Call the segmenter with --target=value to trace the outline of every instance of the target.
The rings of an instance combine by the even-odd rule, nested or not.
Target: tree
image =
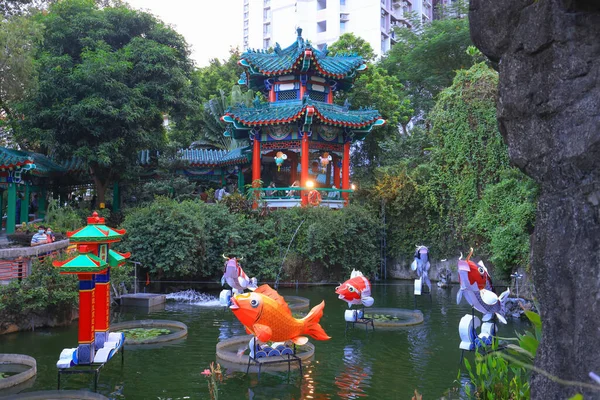
[[[4,16],[22,15],[28,13],[32,10],[41,9],[48,7],[48,5],[54,2],[56,0],[0,0],[0,14]]]
[[[368,63],[372,63],[375,59],[375,53],[369,43],[362,38],[356,36],[352,33],[343,33],[329,48],[329,54],[334,55],[337,53],[341,53],[350,54],[354,53],[362,57]]]
[[[398,41],[381,61],[381,66],[386,69],[389,74],[398,78],[405,86],[418,116],[423,117],[430,111],[435,102],[435,96],[443,89],[451,85],[456,71],[469,68],[474,62],[473,57],[466,53],[467,48],[473,44],[471,40],[468,20],[465,16],[466,2],[461,0],[439,10],[443,19],[422,23],[419,18],[410,20],[414,28],[403,27],[394,29]]]
[[[181,36],[149,14],[130,9],[124,6],[99,8],[93,0],[65,0],[50,7],[50,12],[37,18],[47,27],[38,63],[40,67],[39,87],[36,93],[22,103],[21,108],[24,117],[18,134],[32,147],[64,159],[74,156],[81,158],[87,165],[94,180],[99,202],[104,202],[105,189],[110,181],[119,178],[136,161],[138,151],[145,148],[159,149],[167,141],[162,124],[164,114],[179,114],[187,105],[182,96],[190,82],[191,63],[187,44]]]
[[[0,117],[0,130],[4,124],[13,129],[16,119],[13,109],[15,103],[22,99],[29,90],[33,89],[37,81],[37,75],[34,64],[34,52],[36,44],[42,39],[42,25],[29,18],[15,16],[8,19],[0,20]]]

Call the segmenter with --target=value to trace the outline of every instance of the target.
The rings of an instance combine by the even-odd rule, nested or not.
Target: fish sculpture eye
[[[259,301],[256,299],[252,299],[250,303],[253,308],[255,308],[259,305]]]
[[[478,269],[479,273],[483,276],[485,273],[485,271],[483,267],[478,267]]]
[[[348,290],[351,292],[354,292],[355,291],[354,287],[350,286],[348,286]]]

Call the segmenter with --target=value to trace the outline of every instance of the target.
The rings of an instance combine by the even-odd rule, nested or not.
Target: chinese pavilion
[[[261,172],[269,163],[277,166],[276,170],[289,171],[287,177],[290,186],[297,180],[298,168],[300,172],[300,203],[306,206],[309,202],[309,188],[328,191],[331,183],[340,191],[346,205],[350,189],[350,146],[352,142],[363,140],[374,127],[385,123],[376,109],[349,110],[348,104],[341,106],[333,103],[334,92],[350,89],[358,73],[368,68],[361,56],[353,55],[330,55],[326,48],[319,50],[301,37],[302,30],[298,29],[297,41],[283,50],[277,43],[273,52],[249,50],[243,53],[239,62],[245,69],[239,82],[254,90],[262,92],[268,99],[268,103],[255,102],[254,106],[237,105],[228,109],[222,120],[229,124],[225,135],[238,140],[248,140],[252,147],[252,186],[263,179]],[[319,171],[329,173],[333,168],[333,182],[318,180]],[[326,168],[330,160],[333,167]]]

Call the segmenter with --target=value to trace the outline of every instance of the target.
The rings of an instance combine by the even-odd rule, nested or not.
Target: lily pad
[[[119,331],[124,333],[125,337],[132,340],[137,341],[152,339],[162,335],[170,334],[172,330],[161,328],[135,328],[131,329],[126,329]]]

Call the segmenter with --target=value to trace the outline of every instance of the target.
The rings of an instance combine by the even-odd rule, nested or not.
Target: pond
[[[322,325],[332,339],[328,341],[311,341],[316,347],[314,358],[304,364],[304,379],[300,379],[298,372],[270,372],[266,366],[258,382],[256,372],[248,374],[232,368],[227,369],[224,382],[220,386],[220,399],[355,399],[361,397],[380,399],[410,399],[416,389],[427,399],[439,399],[457,378],[460,357],[458,327],[460,318],[471,309],[466,304],[456,305],[457,284],[450,289],[434,288],[431,302],[428,296],[418,297],[417,308],[423,312],[423,324],[396,330],[377,329],[367,334],[361,325],[345,333],[344,311],[348,308],[346,303],[338,299],[333,286],[281,288],[280,294],[310,298],[311,307],[324,299],[326,303]],[[109,362],[101,372],[97,391],[110,398],[119,399],[209,399],[207,380],[200,373],[215,361],[215,345],[220,340],[244,334],[244,329],[229,310],[201,305],[207,303],[203,301],[196,304],[168,302],[164,310],[150,313],[128,309],[115,309],[114,322],[136,319],[160,319],[181,321],[188,326],[188,337],[174,343],[140,348],[126,346],[124,366],[121,370],[120,359]],[[28,391],[55,389],[57,380],[56,362],[61,349],[77,345],[77,324],[70,327],[0,336],[0,353],[19,353],[29,355],[37,359],[38,376]],[[391,307],[415,309],[410,281],[393,281],[388,284],[378,284],[373,287],[374,307]],[[93,389],[92,379],[86,375],[62,376],[61,387],[65,389]],[[500,328],[500,336],[514,336],[514,332],[527,329],[528,323],[511,320]],[[196,289],[217,296],[220,288],[195,287]]]

